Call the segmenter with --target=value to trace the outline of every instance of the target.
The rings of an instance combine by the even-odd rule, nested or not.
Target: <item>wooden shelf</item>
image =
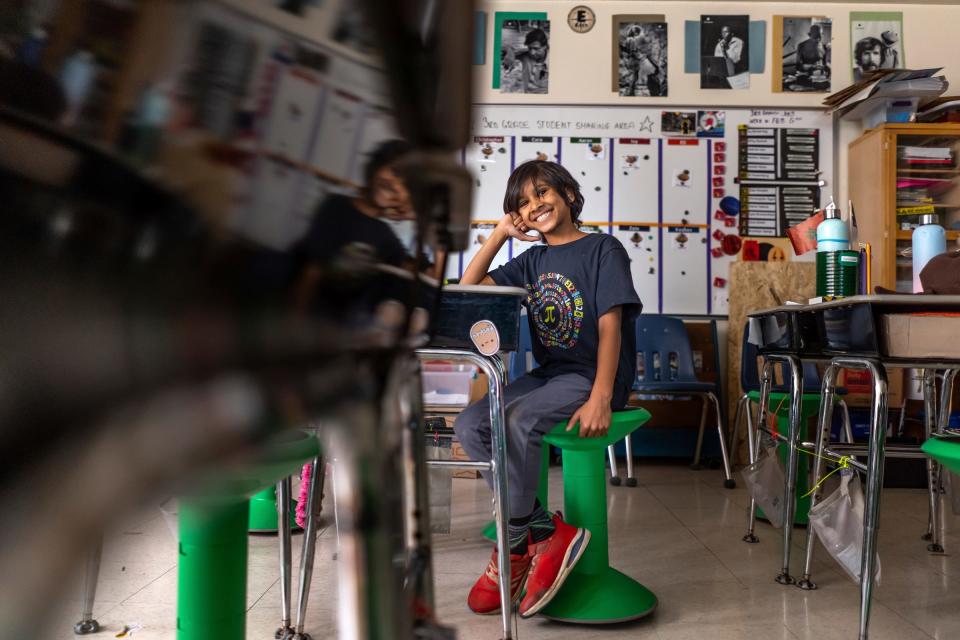
[[[896,235],[896,240],[911,240],[913,231],[909,230],[897,230]],[[956,241],[960,235],[960,231],[950,230],[946,231],[947,241]]]
[[[960,169],[954,167],[942,169],[917,169],[901,167],[897,167],[897,172],[899,177],[899,174],[912,173],[929,174],[933,173],[940,174],[948,173],[949,174],[960,175]]]

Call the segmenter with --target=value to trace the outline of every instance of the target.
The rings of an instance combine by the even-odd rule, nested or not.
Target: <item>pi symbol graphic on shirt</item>
[[[556,318],[554,316],[555,306],[551,305],[545,307],[546,315],[545,313],[544,322],[548,324],[552,324],[556,322]]]

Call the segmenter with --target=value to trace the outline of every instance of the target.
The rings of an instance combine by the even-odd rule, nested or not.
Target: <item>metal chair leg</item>
[[[311,636],[304,631],[306,612],[312,579],[315,555],[317,533],[323,493],[325,465],[322,458],[318,458],[313,461],[311,468],[311,487],[308,495],[307,516],[304,528],[303,548],[301,556],[298,592],[298,604],[296,624],[291,640],[312,640]]]
[[[836,378],[835,368],[832,364],[825,374],[821,396],[821,400],[816,437],[816,456],[813,462],[812,469],[811,486],[816,487],[820,481],[823,451],[829,441],[831,428],[835,396],[835,389],[834,382]],[[804,590],[813,590],[818,588],[811,578],[815,533],[812,526],[808,525],[806,534],[805,557],[803,576],[797,583],[798,587]],[[814,507],[820,498],[820,488],[811,495],[810,510]],[[853,437],[848,433],[847,438]],[[844,410],[847,405],[843,404]]]
[[[928,456],[926,461],[928,488],[928,538],[930,542],[927,546],[928,552],[941,554],[945,552],[942,543],[940,500],[940,464]],[[936,387],[935,370],[926,368],[923,372],[924,398],[924,429],[925,439],[929,439],[937,429],[936,422]]]
[[[754,464],[757,460],[761,434],[761,426],[765,424],[771,383],[771,364],[765,361],[761,374],[760,396],[758,406],[756,424],[752,421],[748,407],[747,415],[749,463]],[[741,540],[751,544],[759,542],[758,538],[755,534],[756,510],[756,501],[751,497],[748,513],[748,530]]]
[[[707,396],[714,405],[716,412],[716,425],[719,442],[721,450],[721,456],[725,473],[724,487],[728,489],[732,489],[736,487],[736,483],[732,476],[731,466],[723,424],[721,413],[721,407],[718,399],[713,392],[709,392]]]
[[[74,625],[74,634],[83,635],[96,633],[101,629],[98,621],[93,618],[93,610],[101,561],[103,543],[101,538],[88,556],[85,569],[81,600],[81,620]]]
[[[701,418],[697,438],[693,463],[691,465],[691,469],[696,470],[702,469],[702,465],[700,464],[703,440],[705,431],[708,406],[709,401],[706,395],[702,395],[702,407]]]
[[[740,424],[743,417],[743,411],[746,406],[748,415],[749,415],[749,394],[745,393],[738,400],[729,442],[728,449],[732,458],[731,462],[736,459],[736,455],[740,429]]]
[[[632,442],[632,434],[628,434],[625,438],[625,447],[627,472],[626,485],[629,487],[636,487],[638,483],[636,478],[634,476],[633,455]]]
[[[621,482],[621,479],[618,474],[614,445],[610,445],[607,449],[609,463],[611,475],[610,482],[612,486],[620,486]]]
[[[279,544],[281,618],[280,625],[275,633],[276,640],[284,640],[294,632],[291,625],[292,543],[292,535],[290,519],[290,504],[292,493],[292,478],[288,475],[277,483],[278,540]]]

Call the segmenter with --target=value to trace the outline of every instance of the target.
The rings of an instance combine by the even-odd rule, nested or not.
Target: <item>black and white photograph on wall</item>
[[[782,31],[780,35],[782,71],[779,89],[784,92],[829,92],[831,85],[831,48],[832,26],[830,19],[821,17],[789,17],[782,17]],[[775,25],[774,34],[778,33]]]
[[[618,23],[618,80],[620,96],[653,97],[664,97],[668,95],[667,74],[667,24],[662,22],[623,21]]]
[[[859,81],[865,73],[879,69],[894,69],[905,68],[904,55],[904,46],[901,38],[902,30],[902,12],[851,12],[851,40],[854,81]]]
[[[376,39],[373,30],[364,17],[363,4],[345,0],[341,4],[332,36],[333,40],[354,50],[367,55],[376,55]]]
[[[700,38],[701,74],[701,89],[748,89],[750,84],[749,65],[749,15],[702,15],[701,20]]]
[[[501,32],[501,92],[508,93],[546,94],[548,90],[549,70],[549,46],[550,24],[548,20],[504,20]]]

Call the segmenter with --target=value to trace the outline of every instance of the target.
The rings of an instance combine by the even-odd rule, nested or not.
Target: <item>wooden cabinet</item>
[[[904,292],[911,292],[912,268],[910,252],[912,229],[919,221],[919,214],[930,212],[938,214],[940,223],[947,231],[948,248],[955,247],[960,229],[960,124],[887,124],[868,131],[849,145],[848,164],[848,191],[856,213],[860,242],[870,242],[872,249],[872,284]]]

